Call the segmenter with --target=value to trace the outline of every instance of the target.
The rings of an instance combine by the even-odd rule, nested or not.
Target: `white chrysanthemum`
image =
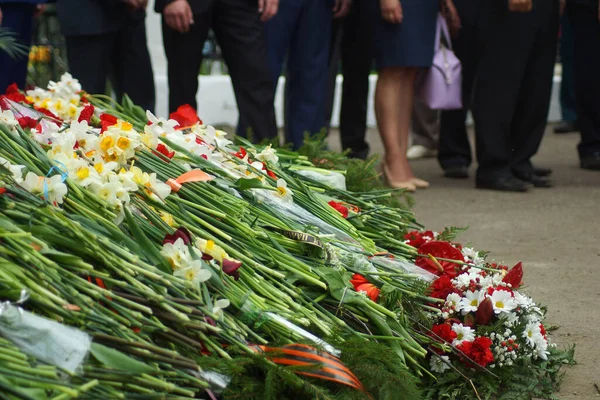
[[[548,357],[549,353],[547,350],[548,346],[548,343],[546,339],[542,337],[537,342],[536,340],[535,354],[540,358],[544,360],[547,360],[547,355]]]
[[[545,340],[541,332],[540,322],[532,322],[527,325],[522,335],[525,339],[528,345],[533,349],[539,341],[545,341]]]
[[[450,293],[447,297],[446,299],[445,306],[452,309],[458,309],[460,303],[462,299],[460,295],[456,293]]]
[[[462,313],[465,314],[472,312],[476,312],[478,308],[480,303],[484,300],[484,293],[480,291],[466,291],[463,298],[461,300],[459,306]]]
[[[494,311],[497,314],[505,312],[509,312],[518,307],[516,303],[510,292],[503,290],[495,290],[490,297],[493,305]]]
[[[451,362],[450,361],[448,356],[432,356],[430,360],[430,370],[435,373],[442,373],[452,368],[447,364]]]
[[[475,338],[475,331],[471,328],[462,324],[453,324],[452,329],[457,335],[456,340],[455,338],[452,343],[455,347],[463,342],[472,342]]]
[[[517,305],[518,306],[522,308],[527,309],[535,305],[533,301],[530,297],[524,295],[518,292],[514,292],[514,298]]]

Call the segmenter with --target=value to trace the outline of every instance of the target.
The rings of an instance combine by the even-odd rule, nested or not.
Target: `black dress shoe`
[[[444,176],[449,178],[460,179],[464,179],[468,178],[468,167],[463,165],[457,165],[455,166],[451,166],[444,169]]]
[[[580,158],[580,165],[582,169],[595,170],[600,170],[600,152],[599,152],[594,153],[594,154]]]
[[[476,188],[483,189],[487,189],[500,191],[519,192],[524,192],[528,191],[532,184],[519,179],[513,176],[492,180],[477,179],[476,184]]]
[[[515,176],[522,181],[527,182],[531,184],[537,188],[550,188],[554,186],[554,182],[546,177],[535,174],[535,171],[527,174],[523,174],[515,173]]]
[[[560,134],[573,133],[578,131],[579,130],[576,122],[568,121],[564,121],[555,126],[554,131],[556,134]]]
[[[546,177],[552,174],[552,169],[548,168],[534,167],[533,169],[533,173],[538,176],[542,177]]]

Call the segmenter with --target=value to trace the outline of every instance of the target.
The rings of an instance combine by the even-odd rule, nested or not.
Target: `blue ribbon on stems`
[[[57,166],[52,166],[46,175],[46,178],[49,178],[51,174],[55,171],[61,174],[61,180],[64,184],[65,181],[68,177],[68,173],[66,172],[67,168],[62,162],[56,160],[52,160],[55,162],[59,165],[65,169],[63,170]],[[49,192],[48,185],[46,179],[44,179],[44,200],[49,201]]]

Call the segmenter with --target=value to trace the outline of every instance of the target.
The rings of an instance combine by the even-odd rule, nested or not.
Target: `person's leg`
[[[337,19],[333,21],[329,57],[327,94],[326,96],[327,104],[326,102],[327,107],[325,117],[325,126],[329,132],[334,105],[337,76],[340,71],[341,49],[343,38],[345,34],[344,29],[345,20],[348,16],[342,19]]]
[[[111,33],[95,35],[67,36],[65,38],[69,68],[70,73],[78,80],[86,92],[93,94],[104,94],[106,90],[106,83],[110,69],[110,60],[113,53],[116,33]]]
[[[513,177],[510,167],[512,151],[510,137],[511,129],[527,64],[536,35],[535,21],[530,13],[512,13],[505,2],[485,2],[482,6],[481,30],[483,47],[477,70],[476,84],[474,88],[473,109],[476,132],[476,147],[478,163],[477,180],[477,187],[503,190],[526,190],[527,186]]]
[[[383,161],[387,177],[390,182],[407,183],[414,177],[406,156],[408,145],[408,138],[412,112],[414,95],[414,85],[417,72],[416,68],[390,67],[380,69],[375,96],[375,109],[379,131],[384,145],[385,153]]]
[[[578,120],[581,133],[581,141],[578,148],[582,168],[599,170],[600,166],[600,99],[598,95],[600,91],[600,51],[600,23],[592,10],[573,4],[569,4],[568,13],[573,28],[574,40],[574,62]]]
[[[133,102],[141,107],[154,113],[155,101],[155,91],[153,70],[146,38],[145,15],[140,14],[133,17],[131,17],[125,27],[118,32],[115,45],[115,57],[111,60],[113,72],[111,78],[117,98],[120,100],[123,94],[127,94]]]
[[[543,187],[552,186],[549,181],[537,177],[534,173],[531,159],[538,151],[546,126],[552,90],[559,20],[558,3],[540,0],[532,12],[538,27],[535,39],[527,56],[528,61],[524,76],[522,78],[518,101],[511,127],[511,168],[516,176],[522,180],[531,181],[536,186]]]
[[[438,160],[442,168],[447,171],[455,169],[464,169],[462,177],[467,177],[467,169],[472,161],[471,149],[466,124],[467,115],[471,102],[478,58],[478,40],[477,26],[470,24],[464,24],[457,37],[452,40],[454,52],[461,61],[463,78],[462,85],[463,108],[458,110],[447,110],[441,112],[440,132],[438,154]]]
[[[255,3],[242,0],[217,0],[214,12],[213,28],[227,65],[232,82],[239,112],[239,118],[237,134],[245,137],[248,133],[254,141],[260,141],[264,139],[272,139],[277,137],[277,130],[274,107],[274,86],[267,59],[267,51],[263,26]]]
[[[419,99],[415,99],[412,116],[412,145],[408,150],[407,155],[408,159],[416,159],[426,157],[434,157],[437,150],[439,135],[439,111],[431,109]]]
[[[343,150],[350,149],[350,157],[367,158],[369,151],[369,147],[365,140],[367,125],[367,118],[369,87],[369,78],[373,62],[368,14],[365,9],[365,1],[357,1],[353,3],[352,9],[344,22],[345,26],[344,35],[342,39],[342,69],[344,78],[343,83],[342,101],[340,115],[340,133]]]
[[[560,91],[560,102],[562,118],[562,123],[556,126],[554,130],[557,133],[566,133],[575,131],[577,127],[576,98],[575,94],[573,48],[574,47],[572,28],[567,15],[566,14],[561,17],[560,24],[561,29],[560,46],[560,56],[562,68],[562,75]]]
[[[298,21],[298,25],[292,36],[288,65],[288,92],[287,107],[289,136],[295,148],[301,147],[305,133],[316,134],[325,127],[326,99],[328,77],[329,47],[331,36],[332,10],[328,2],[321,0],[305,0]]]
[[[3,15],[2,27],[16,34],[18,42],[24,45],[29,49],[31,42],[33,16],[35,9],[35,5],[31,4],[3,3],[1,4]],[[4,51],[0,51],[0,93],[4,93],[7,87],[15,82],[19,88],[24,89],[26,81],[28,58],[27,54],[18,56],[14,58]]]
[[[169,27],[163,17],[162,22],[162,33],[165,53],[167,61],[169,96],[169,112],[174,112],[180,105],[189,104],[196,110],[197,106],[196,96],[198,89],[198,77],[203,56],[202,49],[207,37],[211,19],[210,12],[194,14],[194,24],[190,26],[190,30],[186,33],[181,33]]]

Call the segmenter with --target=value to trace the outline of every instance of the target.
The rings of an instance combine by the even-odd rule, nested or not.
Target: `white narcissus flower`
[[[0,165],[1,165],[9,170],[13,177],[16,183],[21,183],[23,180],[22,175],[22,171],[25,167],[26,166],[18,165],[14,165],[12,164],[7,160],[1,157],[0,158]]]
[[[463,342],[472,342],[475,338],[475,331],[471,328],[462,324],[453,324],[452,329],[457,335],[456,340],[455,338],[452,343],[455,347]]]
[[[66,185],[63,181],[63,177],[60,175],[55,175],[50,178],[45,178],[48,192],[48,197],[47,201],[54,203],[62,204],[65,195],[67,194],[68,190]]]
[[[478,308],[480,303],[483,301],[484,297],[483,293],[480,291],[469,291],[464,292],[464,297],[460,300],[460,304],[459,306],[462,313],[465,314],[472,312],[476,312]]]
[[[165,243],[160,251],[162,255],[166,257],[173,270],[177,271],[187,267],[191,263],[191,259],[188,248],[183,239],[179,238],[173,243]]]
[[[190,266],[179,269],[174,272],[174,276],[181,277],[197,285],[198,284],[206,281],[211,278],[211,274],[209,270],[203,269],[200,260],[195,260],[188,265]]]
[[[18,126],[19,124],[18,120],[15,117],[12,111],[8,110],[7,110],[0,112],[0,123],[2,123],[8,126],[9,128],[14,129],[14,127]]]
[[[218,317],[221,317],[223,313],[223,309],[227,308],[230,304],[230,301],[226,299],[219,299],[214,303],[212,312]]]
[[[226,132],[219,130],[217,130],[212,126],[203,127],[197,124],[196,127],[192,129],[194,133],[198,133],[203,141],[210,145],[215,146],[219,148],[223,148],[233,143],[230,140],[226,139]]]
[[[291,201],[292,199],[293,193],[290,188],[289,190],[287,187],[287,182],[283,179],[278,179],[277,182],[277,191],[280,197],[284,199],[285,200]]]
[[[171,134],[175,132],[175,127],[178,125],[177,121],[171,119],[167,120],[163,118],[158,118],[151,112],[147,110],[146,115],[151,125],[147,125],[144,129],[145,133],[150,135],[156,138],[160,136],[163,136]]]
[[[515,309],[517,305],[511,293],[507,291],[503,290],[495,290],[490,297],[493,307],[495,313],[497,314],[509,312]]]
[[[259,153],[256,156],[257,159],[263,162],[269,162],[274,164],[278,163],[279,158],[276,154],[275,148],[274,150],[271,145],[269,145],[266,147]]]
[[[447,364],[451,363],[448,356],[432,356],[430,360],[430,368],[432,372],[438,373],[442,373],[452,368]]]

